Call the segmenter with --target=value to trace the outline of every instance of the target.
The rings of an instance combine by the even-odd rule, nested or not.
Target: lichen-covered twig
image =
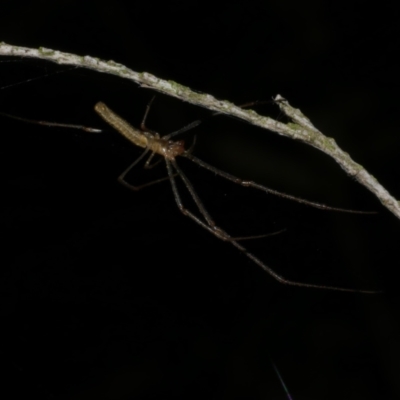
[[[197,93],[186,87],[175,82],[162,80],[147,72],[139,73],[113,61],[105,61],[89,56],[80,56],[44,48],[34,49],[10,45],[0,42],[0,55],[7,56],[29,57],[43,59],[60,64],[72,65],[91,69],[99,72],[112,74],[135,82],[140,86],[150,88],[159,92],[208,109],[236,117],[255,125],[294,139],[299,140],[324,152],[333,158],[347,173],[372,192],[381,202],[384,206],[400,219],[400,203],[393,197],[389,193],[365,168],[351,159],[350,155],[341,150],[333,139],[325,136],[315,128],[308,118],[303,115],[301,111],[290,106],[288,102],[278,94],[275,99],[281,109],[293,122],[286,124],[265,116],[261,116],[252,110],[245,110],[227,101],[219,100],[208,94]]]

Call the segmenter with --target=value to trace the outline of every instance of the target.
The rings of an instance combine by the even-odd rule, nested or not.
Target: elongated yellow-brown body
[[[160,138],[149,132],[144,132],[134,127],[114,112],[103,103],[98,101],[94,108],[98,115],[121,134],[132,143],[140,147],[148,149],[160,155],[169,159],[173,159],[178,155],[182,154],[185,150],[183,141],[170,141]]]

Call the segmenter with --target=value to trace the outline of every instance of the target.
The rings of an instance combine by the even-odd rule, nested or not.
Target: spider
[[[244,237],[232,237],[227,232],[217,225],[203,204],[189,179],[179,166],[176,159],[179,157],[183,157],[223,178],[245,187],[249,187],[290,200],[319,209],[356,214],[375,214],[375,212],[370,212],[351,210],[333,207],[286,194],[251,181],[241,179],[217,168],[192,155],[195,140],[189,149],[185,149],[185,144],[183,140],[172,140],[173,138],[198,126],[203,120],[197,120],[172,133],[162,136],[146,127],[146,121],[155,95],[147,106],[139,129],[132,126],[102,102],[96,104],[94,109],[100,117],[134,145],[145,149],[142,153],[118,178],[118,182],[132,190],[137,191],[143,188],[166,180],[170,181],[174,199],[180,212],[217,238],[230,243],[253,262],[260,267],[281,284],[310,288],[348,292],[363,293],[380,293],[380,291],[362,290],[299,282],[287,279],[279,274],[248,250],[239,242],[246,239],[252,239],[269,236],[280,233],[281,231],[270,234]],[[151,162],[156,154],[164,159],[169,176],[136,186],[126,182],[125,177],[147,154],[148,156],[143,168],[151,168],[158,164],[162,159],[151,165]],[[78,129],[88,132],[97,133],[103,130],[84,126],[33,120],[19,117],[4,113],[0,113],[4,116],[26,122],[50,126]],[[184,205],[175,179],[180,178],[197,207],[200,217],[187,209]],[[260,102],[252,102],[240,106],[243,108],[251,106]],[[216,116],[222,114],[217,112],[210,116]]]
[[[131,190],[138,190],[142,188],[169,179],[175,202],[181,213],[209,232],[217,238],[230,243],[280,283],[294,286],[350,292],[367,293],[377,293],[376,291],[352,289],[314,284],[304,283],[287,279],[280,275],[249,251],[239,242],[244,239],[251,239],[257,236],[233,238],[227,232],[217,225],[203,204],[189,179],[176,162],[178,157],[184,157],[219,176],[245,187],[251,187],[275,195],[323,210],[329,210],[342,212],[368,214],[370,213],[331,207],[283,193],[248,180],[243,180],[219,169],[203,161],[192,154],[193,144],[189,149],[185,149],[184,140],[171,140],[177,136],[199,125],[202,120],[197,120],[172,133],[162,136],[146,127],[146,121],[154,96],[147,106],[139,129],[132,126],[103,103],[99,101],[94,108],[100,117],[133,144],[144,149],[141,155],[118,177],[118,181]],[[149,155],[144,165],[145,168],[150,168],[156,164],[150,164],[154,156],[159,155],[164,159],[169,177],[153,181],[140,186],[134,186],[124,180],[129,171],[139,163],[147,155]],[[200,217],[184,206],[176,181],[176,177],[182,181],[197,207]],[[249,106],[247,104],[241,107]]]

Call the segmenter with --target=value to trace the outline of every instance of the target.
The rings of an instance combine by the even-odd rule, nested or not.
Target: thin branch
[[[112,74],[135,82],[142,87],[149,88],[165,94],[207,109],[236,117],[252,124],[290,138],[301,141],[322,151],[330,156],[351,176],[373,193],[389,211],[400,219],[400,203],[393,197],[389,193],[363,166],[353,161],[349,155],[339,148],[334,139],[324,136],[320,131],[316,129],[307,117],[303,115],[301,111],[292,107],[285,99],[278,94],[275,99],[281,109],[293,122],[286,124],[258,114],[252,110],[245,110],[227,101],[221,101],[208,94],[197,93],[188,88],[173,81],[166,81],[146,72],[140,73],[131,70],[125,66],[112,61],[105,61],[89,56],[80,56],[44,48],[34,49],[10,45],[0,42],[0,55],[36,58],[43,59],[57,63],[82,67],[105,73]]]

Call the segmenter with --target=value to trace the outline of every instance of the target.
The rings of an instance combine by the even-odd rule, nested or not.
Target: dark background
[[[135,125],[139,125],[146,105],[153,93],[125,80],[81,69],[71,69],[40,61],[2,58],[0,62],[0,111],[23,117],[101,127],[105,133],[93,134],[38,126],[1,118],[2,246],[1,276],[2,386],[8,398],[39,397],[43,399],[188,399],[287,399],[272,366],[271,357],[278,367],[294,399],[399,399],[398,259],[399,223],[369,192],[347,176],[336,163],[312,148],[224,116],[208,120],[185,138],[188,144],[197,133],[195,155],[224,170],[290,194],[338,207],[380,211],[373,216],[324,212],[228,183],[184,160],[180,162],[216,222],[234,236],[273,232],[285,228],[282,235],[243,243],[258,257],[285,277],[303,282],[366,289],[383,289],[384,295],[361,295],[281,286],[232,246],[215,238],[178,212],[168,182],[134,193],[118,185],[116,178],[139,153],[110,129],[93,113],[93,105],[100,99]],[[201,2],[107,2],[44,1],[25,4],[1,2],[0,39],[9,44],[30,47],[45,47],[119,62],[139,72],[145,71],[238,104],[254,100],[269,100],[279,93],[302,110],[321,131],[332,137],[399,199],[398,63],[399,33],[399,10],[383,4],[349,3],[345,7],[314,2],[234,2],[223,5]],[[159,95],[150,112],[148,126],[166,134],[196,119],[210,116],[208,111]],[[158,173],[165,176],[163,164],[150,173],[136,167],[129,179],[134,183],[145,182]],[[259,106],[258,112],[285,121],[276,106]]]

